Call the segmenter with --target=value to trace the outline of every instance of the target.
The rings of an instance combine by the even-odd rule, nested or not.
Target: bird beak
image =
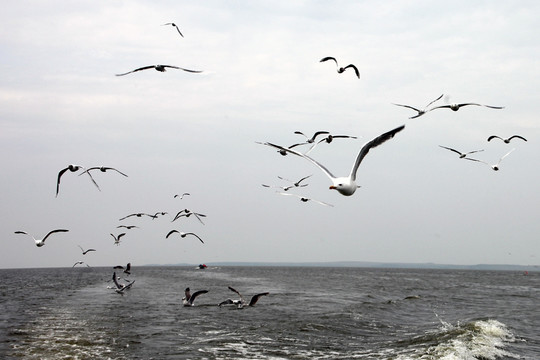
[[[333,185],[328,188],[330,189],[335,189],[337,188]]]

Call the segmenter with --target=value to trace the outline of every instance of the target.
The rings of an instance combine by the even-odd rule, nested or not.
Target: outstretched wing
[[[234,304],[233,300],[229,299],[225,300],[219,303],[218,306],[219,307],[224,306],[222,305]]]
[[[442,148],[449,150],[458,154],[459,154],[461,157],[462,153],[455,149],[439,145]]]
[[[487,140],[489,143],[492,139],[496,138],[502,140],[503,140],[502,138],[496,135],[491,135],[493,136],[489,136]]]
[[[441,94],[439,97],[429,103],[426,107],[426,108],[433,104],[435,102],[439,100],[443,97],[444,94]]]
[[[204,242],[199,236],[194,233],[189,232],[191,233],[186,233],[186,235],[192,235],[196,237],[198,239],[199,239],[200,242],[204,244]]]
[[[201,73],[204,71],[194,70],[178,67],[169,66],[167,67],[172,67],[178,69],[188,72],[193,73]]]
[[[394,137],[394,135],[401,131],[405,128],[405,124],[399,127],[385,133],[375,138],[364,145],[360,151],[357,157],[350,174],[351,179],[354,181],[356,180],[356,174],[357,170],[363,159],[368,153],[370,149],[378,146],[389,140]]]
[[[191,296],[189,300],[190,303],[193,304],[196,298],[200,295],[208,292],[208,290],[201,290],[194,292]]]
[[[354,69],[355,72],[358,78],[360,78],[360,74],[359,71],[355,65],[351,64],[350,64],[343,68],[345,69],[344,70],[348,69],[346,68],[350,68]]]
[[[171,230],[166,236],[167,239],[171,234],[175,233],[179,233],[178,232],[177,230]]]
[[[42,241],[44,242],[51,234],[61,232],[67,232],[70,230],[62,229],[56,229],[51,231],[44,237]]]
[[[321,59],[320,62],[324,62],[329,60],[333,60],[336,64],[337,65],[338,65],[337,60],[333,57],[325,57]]]
[[[149,66],[146,66],[139,68],[136,69],[125,73],[119,74],[114,74],[117,76],[122,76],[139,71],[140,71],[148,69],[155,68],[154,64]]]
[[[527,141],[525,138],[519,135],[514,135],[512,136],[508,139],[509,141],[513,139],[513,138],[517,138],[523,140],[523,141]]]
[[[249,303],[249,306],[254,306],[256,304],[260,297],[265,296],[269,294],[269,292],[265,292],[263,293],[257,294],[252,297]]]

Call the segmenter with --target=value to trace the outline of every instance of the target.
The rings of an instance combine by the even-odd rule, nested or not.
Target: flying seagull
[[[256,304],[260,297],[264,296],[269,295],[269,292],[260,293],[252,296],[252,297],[248,304],[244,299],[242,295],[235,289],[230,286],[228,286],[229,290],[233,291],[234,292],[240,296],[240,300],[234,300],[228,299],[218,304],[219,307],[226,305],[232,304],[237,306],[238,308],[242,308],[246,305],[252,307]]]
[[[278,192],[279,194],[284,195],[294,196],[298,198],[303,202],[313,201],[322,205],[327,206],[333,207],[333,205],[328,203],[327,203],[317,200],[310,198],[304,197],[296,194],[288,193]]]
[[[69,170],[71,172],[76,172],[82,169],[84,170],[84,167],[78,165],[74,165],[70,164],[69,166],[59,171],[57,178],[56,197],[58,196],[61,178],[65,172]],[[89,176],[92,181],[97,188],[99,189],[98,185],[95,181],[90,173],[88,173]]]
[[[294,147],[300,145],[310,143],[308,144],[314,143],[317,137],[322,134],[329,134],[329,132],[327,131],[319,131],[315,132],[311,138],[304,134],[304,133],[300,131],[296,131],[293,133],[298,134],[303,136],[306,138],[306,142],[298,144],[293,145],[289,148]]]
[[[404,107],[409,108],[418,112],[418,114],[409,118],[409,119],[413,119],[421,116],[428,112],[427,108],[435,102],[439,100],[443,97],[444,94],[441,94],[438,98],[432,101],[423,109],[418,109],[414,107],[407,105],[401,104],[397,104],[393,103],[394,105]]]
[[[79,176],[85,173],[89,173],[92,170],[100,170],[101,172],[105,172],[108,170],[113,170],[126,177],[129,177],[126,174],[116,169],[111,167],[106,167],[103,166],[99,167],[93,167],[86,169],[83,173],[79,174]]]
[[[123,295],[123,292],[126,290],[130,289],[135,281],[132,281],[127,284],[120,284],[117,279],[116,274],[116,272],[113,272],[113,274],[112,279],[116,287],[115,291],[118,293]]]
[[[171,22],[172,23],[168,23],[162,24],[162,26],[169,25],[173,26],[175,29],[176,27],[176,29],[181,36],[184,37],[182,33],[180,31],[177,25],[176,24]]]
[[[490,136],[489,136],[487,140],[488,142],[495,138],[502,140],[503,142],[508,144],[513,138],[517,138],[523,140],[523,141],[527,141],[525,138],[519,135],[514,135],[508,138],[504,139],[498,136],[494,135]]]
[[[192,294],[191,295],[190,289],[189,287],[185,289],[185,297],[181,300],[183,300],[183,305],[186,306],[194,306],[194,302],[199,295],[203,294],[208,292],[208,290],[201,290],[197,291]]]
[[[80,265],[84,264],[88,267],[90,267],[89,265],[82,261],[77,261],[72,267],[72,268],[78,265]]]
[[[150,66],[146,66],[124,73],[120,74],[116,74],[116,76],[122,76],[139,71],[145,70],[148,69],[152,69],[152,68],[160,72],[165,72],[167,67],[168,68],[179,69],[187,72],[194,73],[201,73],[202,71],[188,69],[175,66],[167,65],[148,65]]]
[[[172,221],[173,222],[180,218],[184,216],[188,218],[189,217],[192,215],[194,215],[204,226],[204,222],[201,219],[201,217],[206,217],[206,215],[199,213],[194,212],[188,209],[185,209],[178,212]]]
[[[439,145],[442,148],[449,150],[458,154],[460,159],[464,159],[474,161],[481,161],[476,159],[470,158],[468,158],[467,155],[474,153],[485,151],[482,149],[483,150],[478,150],[472,151],[465,153],[463,153],[455,149]]]
[[[274,186],[274,187],[282,189],[283,191],[287,191],[295,187],[305,187],[309,185],[310,184],[301,184],[302,181],[312,176],[313,175],[308,175],[295,182],[291,180],[278,176],[279,179],[286,181],[292,182],[294,184],[287,186]],[[267,187],[267,188],[271,187],[270,185],[262,184],[263,187]]]
[[[308,154],[319,144],[323,142],[330,143],[336,138],[346,138],[357,139],[357,137],[356,136],[342,135],[333,135],[329,134],[324,138],[320,140],[316,143],[314,143],[306,153],[307,154]]]
[[[122,237],[127,234],[126,233],[122,233],[117,236],[115,236],[115,235],[111,233],[110,235],[114,238],[114,244],[118,246],[119,244],[120,246],[120,241],[121,237]]]
[[[357,69],[355,65],[351,64],[348,65],[344,67],[339,67],[339,65],[337,61],[334,57],[324,57],[324,58],[320,60],[320,62],[324,62],[329,60],[333,60],[336,64],[338,73],[342,73],[348,68],[352,68],[355,72],[357,77],[360,78],[360,74],[358,69]]]
[[[138,226],[132,225],[120,225],[116,227],[119,228],[125,228],[129,230],[133,228],[138,228]]]
[[[181,200],[182,198],[183,200],[184,196],[189,196],[190,194],[191,193],[186,193],[188,192],[184,193],[181,195],[177,195],[179,194],[174,195],[174,198],[180,197]]]
[[[430,111],[441,108],[448,108],[454,111],[458,111],[461,107],[472,105],[477,106],[482,106],[494,109],[504,109],[504,107],[485,105],[484,105],[476,103],[461,103],[459,104],[455,103],[454,103],[446,105],[442,105],[434,107],[429,110]]]
[[[486,163],[489,166],[495,171],[497,171],[499,170],[499,166],[502,160],[516,149],[514,147],[513,149],[509,151],[509,152],[502,156],[496,164],[491,165]]]
[[[324,166],[309,156],[291,149],[287,149],[277,145],[268,142],[263,144],[276,148],[281,149],[304,158],[308,160],[318,167],[329,177],[333,184],[329,189],[334,189],[345,196],[352,196],[359,186],[356,183],[356,174],[359,166],[364,158],[368,153],[370,149],[378,146],[394,137],[394,135],[401,131],[405,128],[405,124],[399,127],[385,133],[364,144],[357,156],[349,175],[345,177],[336,177]]]
[[[78,245],[81,250],[83,255],[85,255],[89,252],[93,251],[97,251],[96,250],[92,248],[85,250],[79,245]]]
[[[29,236],[33,238],[37,247],[41,247],[45,245],[45,241],[51,234],[61,232],[67,232],[70,230],[62,229],[51,230],[43,239],[37,239],[33,236],[24,231],[15,231],[15,234],[24,234]]]
[[[179,233],[182,238],[184,238],[188,235],[190,235],[194,236],[199,239],[200,242],[204,244],[204,242],[199,236],[194,233],[190,232],[186,233],[177,231],[178,230],[172,230],[166,235],[166,239],[167,238],[174,233]]]
[[[119,219],[119,221],[121,221],[127,218],[134,216],[139,217],[146,216],[150,217],[154,219],[155,217],[154,215],[143,213],[135,213],[131,214]]]

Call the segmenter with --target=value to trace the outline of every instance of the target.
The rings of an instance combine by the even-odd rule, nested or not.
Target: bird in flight
[[[503,142],[508,144],[513,138],[517,138],[523,140],[523,141],[527,141],[525,138],[519,135],[514,135],[508,138],[504,139],[498,136],[494,135],[488,137],[487,141],[490,142],[491,140],[496,138],[502,140]]]
[[[59,172],[57,178],[56,197],[58,196],[61,178],[68,170],[71,172],[76,172],[80,170],[85,170],[85,168],[81,166],[77,165],[74,165],[70,164]],[[99,188],[98,184],[95,181],[90,173],[87,173],[94,184],[99,190]]]
[[[228,299],[218,304],[219,307],[230,304],[235,305],[240,309],[247,305],[248,306],[253,307],[257,303],[259,299],[263,296],[269,295],[269,292],[266,292],[253,295],[249,303],[247,303],[241,294],[235,289],[230,286],[228,286],[229,289],[239,295],[240,299],[236,300]]]
[[[174,233],[179,233],[179,235],[183,238],[184,238],[188,235],[191,235],[196,237],[200,242],[204,244],[204,241],[197,235],[195,233],[189,232],[188,233],[180,232],[177,230],[172,230],[166,235],[166,239],[167,238]]]
[[[336,190],[344,196],[352,196],[359,186],[356,183],[356,174],[359,166],[366,155],[367,155],[371,148],[374,148],[393,138],[396,134],[404,129],[405,125],[399,127],[385,133],[364,144],[356,158],[350,173],[348,176],[342,177],[336,177],[324,166],[309,156],[301,153],[294,150],[281,147],[281,146],[270,143],[264,143],[265,145],[280,149],[304,158],[318,167],[329,177],[333,184],[328,188]]]
[[[294,196],[298,198],[303,202],[313,201],[322,205],[327,206],[333,207],[333,205],[328,203],[323,202],[315,199],[305,197],[295,194],[289,193],[277,192],[282,195]]]
[[[360,74],[359,71],[355,65],[351,64],[348,65],[344,67],[339,67],[339,65],[337,61],[334,57],[324,57],[324,58],[320,60],[320,62],[324,62],[329,60],[333,60],[336,64],[337,68],[337,72],[341,74],[342,73],[346,70],[346,69],[351,68],[355,71],[357,77],[360,78]]]
[[[85,255],[89,252],[93,251],[97,251],[96,250],[92,248],[85,250],[79,245],[78,245],[81,250],[83,255]]]
[[[509,152],[502,156],[496,164],[491,165],[487,163],[483,162],[486,164],[491,167],[494,171],[498,171],[500,169],[499,166],[502,160],[516,149],[514,147],[513,149],[509,151]]]
[[[180,195],[178,194],[174,195],[174,198],[180,197],[178,198],[183,199],[185,195],[186,196],[190,196],[190,193],[186,193],[188,192],[184,193]]]
[[[119,244],[120,246],[120,241],[121,237],[122,237],[127,234],[126,233],[122,233],[117,236],[115,236],[115,235],[111,233],[110,235],[114,238],[114,244],[118,246]]]
[[[29,236],[33,238],[37,247],[41,247],[45,245],[45,240],[52,234],[60,232],[67,232],[70,230],[62,229],[51,230],[43,239],[37,239],[33,236],[24,231],[15,231],[15,234],[24,234]]]
[[[171,22],[172,23],[166,23],[161,25],[163,26],[170,25],[175,28],[176,28],[176,29],[180,35],[180,36],[184,37],[183,35],[180,31],[177,25],[176,24]]]
[[[71,267],[75,267],[75,266],[84,264],[88,267],[90,267],[89,265],[82,261],[78,261]]]
[[[454,111],[458,111],[461,107],[468,106],[481,106],[490,108],[495,109],[504,109],[504,107],[495,106],[478,104],[479,103],[461,103],[459,104],[455,103],[451,103],[453,104],[442,105],[434,107],[429,110],[430,111],[441,108],[448,108]]]
[[[126,174],[114,168],[110,167],[106,167],[102,166],[103,167],[92,167],[87,169],[79,175],[79,176],[85,173],[89,173],[89,171],[94,170],[100,170],[101,172],[105,172],[108,170],[113,170],[126,177],[129,177]]]
[[[145,70],[148,69],[154,69],[160,72],[165,72],[167,67],[168,68],[179,69],[187,72],[194,73],[201,73],[202,71],[188,69],[175,66],[167,65],[148,65],[150,66],[146,66],[124,73],[120,74],[116,74],[116,76],[122,76],[139,71]]]
[[[464,153],[461,152],[455,149],[439,145],[442,148],[449,150],[458,154],[460,159],[464,159],[474,161],[481,161],[476,159],[470,158],[468,158],[467,155],[475,153],[484,151],[483,149],[479,150],[472,151]]]
[[[404,107],[409,108],[418,112],[418,114],[409,118],[409,119],[413,119],[419,117],[423,115],[430,110],[427,110],[428,107],[434,103],[442,98],[444,94],[441,94],[438,98],[432,101],[423,109],[418,109],[414,107],[407,105],[401,104],[397,104],[393,103],[394,105]]]

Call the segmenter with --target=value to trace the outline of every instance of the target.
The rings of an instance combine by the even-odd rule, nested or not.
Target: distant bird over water
[[[337,68],[337,72],[341,74],[342,73],[346,70],[346,69],[351,68],[355,71],[357,77],[360,78],[360,74],[359,71],[355,65],[351,64],[348,65],[344,67],[339,67],[339,65],[337,61],[334,57],[324,57],[324,58],[320,60],[320,62],[324,62],[329,60],[333,60],[336,64]]]
[[[264,143],[265,145],[280,149],[304,158],[311,162],[318,167],[329,177],[333,184],[328,188],[336,190],[344,196],[352,196],[359,186],[355,183],[357,170],[363,159],[368,153],[370,149],[376,147],[393,138],[396,134],[404,129],[405,125],[399,127],[385,133],[364,144],[356,158],[350,173],[349,176],[343,177],[336,177],[324,166],[309,156],[291,149],[287,149],[271,143]]]
[[[177,32],[181,35],[180,36],[184,37],[183,35],[180,31],[177,25],[176,24],[171,22],[172,23],[166,23],[161,26],[170,25],[175,28],[176,28]]]
[[[179,233],[179,235],[183,238],[184,238],[188,235],[191,235],[196,237],[200,242],[204,244],[204,241],[197,235],[195,233],[189,232],[188,233],[180,232],[177,230],[172,230],[166,235],[166,239],[167,238],[174,233]]]
[[[519,135],[514,135],[508,138],[504,139],[498,136],[494,135],[490,136],[489,136],[487,140],[489,142],[493,139],[499,139],[503,141],[504,143],[508,144],[513,138],[517,138],[523,140],[523,141],[527,141],[525,138]]]
[[[464,159],[474,161],[481,161],[476,159],[470,158],[468,158],[467,155],[475,153],[484,151],[483,149],[481,150],[469,151],[471,152],[463,153],[461,152],[452,148],[447,147],[439,145],[442,148],[449,150],[458,154],[460,159]]]
[[[116,74],[116,76],[122,76],[139,71],[145,70],[148,69],[154,69],[160,72],[165,72],[167,67],[168,68],[179,69],[187,72],[194,73],[201,73],[202,71],[188,69],[175,66],[167,65],[149,65],[151,66],[146,66],[124,73],[120,74]]]
[[[34,240],[37,247],[41,247],[45,245],[45,240],[52,234],[60,232],[67,232],[70,230],[62,229],[51,230],[43,239],[37,239],[33,236],[24,231],[15,231],[15,234],[24,234],[30,236]]]
[[[438,98],[432,101],[423,109],[418,109],[414,107],[407,105],[401,104],[397,104],[393,103],[393,105],[409,108],[418,112],[418,114],[409,118],[409,119],[413,119],[419,117],[423,115],[430,110],[427,110],[428,107],[434,103],[442,98],[444,94],[441,94]]]

